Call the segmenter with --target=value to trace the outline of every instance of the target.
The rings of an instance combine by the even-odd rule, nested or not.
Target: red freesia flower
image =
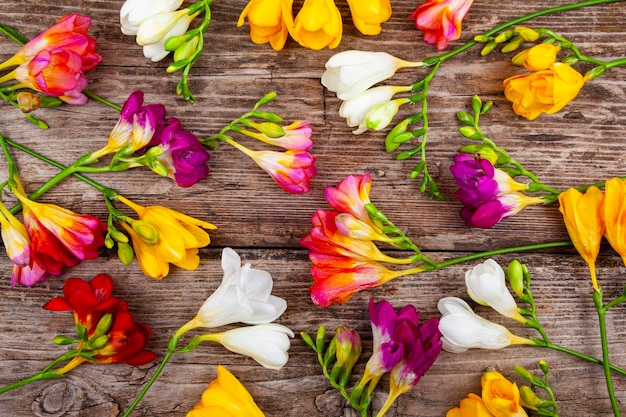
[[[461,35],[461,25],[464,18],[473,2],[473,0],[427,0],[410,15],[410,18],[415,20],[415,25],[416,29],[424,31],[424,40],[429,44],[436,44],[437,49],[441,50],[445,48],[449,42],[459,39]]]
[[[108,228],[98,218],[88,215],[81,215],[55,205],[39,203],[29,199],[19,185],[13,192],[23,205],[23,212],[24,224],[31,243],[31,263],[24,267],[14,264],[12,280],[12,286],[16,283],[29,286],[42,282],[50,275],[60,275],[64,267],[72,267],[85,260],[98,258],[98,250],[104,243],[104,234]]]
[[[115,309],[122,303],[119,299],[111,296],[114,284],[110,276],[103,274],[99,274],[89,282],[79,278],[68,278],[63,287],[63,292],[64,296],[54,298],[47,302],[42,308],[53,311],[71,311],[76,322],[81,324],[87,329],[89,334],[92,334],[102,315]]]

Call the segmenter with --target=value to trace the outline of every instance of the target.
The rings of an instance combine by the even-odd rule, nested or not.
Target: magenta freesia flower
[[[207,177],[209,173],[209,169],[206,163],[209,159],[209,155],[195,135],[183,129],[179,120],[175,118],[170,118],[169,122],[160,135],[160,145],[158,145],[164,152],[156,157],[167,169],[170,177],[174,179],[179,186],[184,187],[188,187]]]
[[[317,169],[315,165],[316,156],[312,155],[305,151],[292,150],[288,150],[284,152],[266,151],[250,151],[248,155],[264,170],[272,177],[281,188],[290,193],[296,194],[310,192],[310,180],[317,175]]]
[[[449,42],[460,38],[462,21],[472,5],[473,0],[427,0],[416,8],[414,12],[409,17],[415,20],[415,28],[424,32],[424,40],[429,44],[436,44],[437,49],[441,50],[445,48]]]
[[[17,66],[17,68],[0,78],[0,83],[15,79],[18,83],[14,88],[30,88],[61,99],[70,104],[84,104],[88,98],[81,92],[86,88],[88,81],[84,73],[92,69],[101,61],[101,57],[95,53],[96,40],[86,34],[92,21],[89,17],[76,14],[64,16],[54,25],[27,43],[12,57],[0,65],[0,69]]]
[[[517,182],[505,172],[495,167],[489,160],[481,158],[476,159],[474,155],[461,152],[456,155],[453,164],[450,169],[459,188],[455,193],[455,197],[462,202],[464,206],[460,213],[467,226],[473,226],[483,228],[490,228],[500,221],[517,213],[529,204],[541,204],[545,201],[540,197],[529,197],[519,192],[527,189],[528,185]]]
[[[13,191],[23,206],[24,225],[31,242],[31,263],[25,266],[14,265],[12,277],[12,284],[19,283],[23,285],[30,286],[43,281],[50,275],[60,275],[64,267],[72,267],[84,260],[97,258],[99,249],[104,243],[104,234],[108,228],[96,217],[87,215],[81,215],[55,205],[39,203],[28,199],[20,185]]]

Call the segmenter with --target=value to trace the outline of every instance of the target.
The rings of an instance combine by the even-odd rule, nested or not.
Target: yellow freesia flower
[[[549,44],[538,44],[528,49],[521,51],[512,58],[512,62],[516,65],[523,66],[532,71],[538,71],[548,69],[551,65],[555,63],[557,55],[561,48],[559,45]]]
[[[595,262],[599,252],[601,240],[605,229],[605,225],[603,212],[604,196],[602,192],[596,187],[592,186],[583,194],[572,187],[558,196],[561,212],[570,237],[575,247],[589,267],[593,286],[597,292],[598,287],[595,270]]]
[[[185,417],[264,417],[264,413],[259,408],[250,394],[237,378],[224,367],[218,364],[217,371],[217,378],[211,382],[202,395],[201,400]]]
[[[315,50],[320,50],[327,46],[332,49],[338,46],[341,40],[342,32],[342,20],[341,15],[333,0],[305,0],[301,9],[293,21],[283,12],[290,35],[302,46]]]
[[[197,268],[199,264],[198,248],[206,246],[210,243],[210,236],[202,229],[217,229],[214,225],[194,218],[168,208],[160,206],[143,207],[119,195],[117,199],[131,208],[137,213],[140,221],[131,221],[122,223],[122,225],[132,238],[134,250],[143,273],[152,278],[160,279],[168,275],[170,263],[184,269],[192,270]]]
[[[619,253],[626,266],[626,181],[619,178],[614,178],[606,182],[605,188],[604,211],[605,233],[604,235],[615,251]]]
[[[558,112],[577,96],[580,90],[588,79],[570,66],[560,62],[556,62],[544,70],[515,76],[508,78],[504,81],[504,92],[507,99],[513,103],[513,109],[515,113],[530,120],[536,119],[541,113],[552,114]]]
[[[381,24],[389,19],[392,13],[391,5],[389,0],[347,0],[350,9],[353,22],[356,28],[364,35],[378,35],[382,29]]]
[[[292,8],[293,0],[251,0],[242,12],[237,23],[237,27],[241,27],[247,17],[249,23],[251,40],[256,44],[264,44],[269,42],[272,48],[277,51],[282,50],[289,34],[285,18],[288,16],[288,21],[293,21],[292,12]]]
[[[475,394],[471,393],[461,401],[459,407],[452,408],[446,413],[446,417],[493,417],[493,415],[486,407],[481,397]]]
[[[526,412],[520,403],[520,393],[516,384],[509,381],[502,375],[495,371],[490,371],[484,373],[481,379],[482,391],[482,399],[485,406],[491,413],[495,417],[528,417]]]

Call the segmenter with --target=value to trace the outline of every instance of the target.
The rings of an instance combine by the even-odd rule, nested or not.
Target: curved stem
[[[84,90],[81,92],[91,99],[106,105],[118,111],[121,111],[122,107],[107,100],[87,90]]]
[[[596,358],[582,353],[550,342],[548,342],[544,345],[540,345],[540,346],[564,353],[597,365],[603,365],[604,361]],[[609,364],[609,368],[613,371],[621,375],[626,376],[626,370],[616,366]]]
[[[9,391],[29,384],[41,380],[48,380],[64,378],[62,377],[64,376],[53,371],[51,372],[46,372],[42,371],[42,372],[32,376],[13,383],[0,388],[0,394],[2,394]]]
[[[551,248],[569,246],[573,245],[571,241],[564,241],[560,242],[552,242],[528,245],[513,247],[498,249],[476,253],[469,255],[460,257],[437,263],[432,266],[425,266],[424,269],[428,271],[434,270],[476,259],[478,259],[490,256],[514,252],[518,252],[539,249]]]

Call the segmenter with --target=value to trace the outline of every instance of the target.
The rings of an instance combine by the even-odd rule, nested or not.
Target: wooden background
[[[123,0],[4,0],[0,9],[0,20],[33,37],[67,13],[81,12],[94,19],[90,33],[97,39],[103,62],[88,75],[91,91],[121,105],[133,89],[143,89],[147,103],[165,103],[169,115],[180,118],[184,127],[202,137],[211,135],[247,110],[268,91],[279,92],[268,108],[284,116],[285,120],[311,119],[319,173],[307,195],[288,195],[243,154],[225,145],[211,152],[209,178],[186,190],[145,170],[92,177],[141,204],[170,206],[217,225],[210,246],[201,250],[202,265],[195,271],[173,270],[162,282],[145,278],[135,263],[125,268],[111,251],[39,286],[10,288],[10,264],[5,255],[0,260],[0,384],[7,384],[37,372],[66,349],[50,343],[53,335],[74,333],[70,314],[45,311],[40,308],[50,298],[60,295],[66,277],[90,278],[105,271],[115,279],[115,295],[127,301],[137,320],[149,324],[155,333],[148,347],[163,357],[170,334],[190,319],[221,281],[220,254],[229,245],[256,268],[266,269],[274,276],[274,294],[288,300],[288,310],[278,321],[298,332],[314,332],[320,324],[332,331],[339,325],[353,326],[364,338],[364,352],[355,372],[360,376],[372,345],[367,305],[370,297],[389,300],[397,308],[411,302],[421,311],[424,319],[437,315],[436,301],[443,296],[466,297],[463,275],[475,262],[400,279],[356,296],[346,304],[323,309],[312,304],[307,291],[312,282],[307,252],[297,243],[310,229],[310,216],[317,208],[328,209],[322,192],[348,175],[372,172],[372,201],[431,257],[440,261],[473,252],[520,245],[568,239],[556,206],[532,207],[489,230],[467,229],[458,215],[460,205],[453,197],[455,185],[448,168],[457,149],[467,143],[457,132],[456,111],[467,109],[474,93],[494,102],[494,109],[483,119],[484,132],[548,184],[563,189],[626,174],[623,141],[626,136],[626,69],[617,68],[585,86],[576,100],[559,113],[530,122],[515,115],[502,93],[502,80],[520,71],[500,52],[481,58],[476,47],[442,65],[431,86],[429,165],[447,201],[431,200],[419,193],[419,182],[407,178],[416,161],[399,161],[383,151],[385,131],[354,136],[338,113],[341,102],[319,83],[325,61],[337,52],[350,49],[387,52],[412,61],[439,54],[424,42],[408,16],[420,2],[416,0],[392,0],[393,14],[378,37],[366,37],[355,31],[346,1],[337,1],[344,23],[344,37],[336,50],[311,51],[290,40],[281,52],[250,42],[247,26],[235,27],[246,0],[216,1],[203,55],[192,70],[190,86],[198,101],[192,106],[173,93],[180,74],[165,74],[168,58],[156,64],[144,58],[133,37],[120,33],[119,12]],[[298,336],[292,342],[289,362],[281,371],[266,370],[251,359],[229,352],[217,344],[205,344],[190,353],[174,357],[132,416],[182,417],[196,404],[219,364],[227,366],[246,386],[267,416],[357,416],[324,379],[313,353]],[[538,359],[546,359],[551,367],[551,381],[562,416],[612,416],[601,368],[556,352],[529,347],[511,347],[504,350],[443,354],[412,392],[398,399],[387,416],[421,417],[442,416],[470,392],[479,393],[481,372],[495,368],[513,380],[515,364],[535,369]],[[82,365],[60,380],[38,382],[0,396],[0,416],[117,416],[124,412],[157,367],[158,361],[137,368],[125,365]],[[504,264],[517,257],[530,268],[540,317],[554,342],[591,355],[600,355],[597,322],[586,265],[571,249],[495,257]],[[65,164],[103,145],[119,114],[95,101],[84,105],[37,111],[51,127],[44,132],[26,122],[16,109],[4,103],[0,114],[0,133]],[[605,60],[626,56],[626,4],[616,3],[535,19],[528,26],[548,27],[574,41],[584,53]],[[476,0],[465,20],[463,37],[447,49],[514,17],[567,2],[563,0]],[[107,213],[99,191],[70,178],[40,199],[83,213],[93,214],[104,220]],[[626,278],[620,258],[607,246],[598,260],[598,275],[608,300],[620,295]],[[607,318],[613,364],[626,367],[624,306],[611,309]],[[57,170],[15,151],[25,188],[32,191]],[[476,311],[524,336],[536,335],[480,306]],[[410,84],[427,74],[419,70],[400,70],[392,84]],[[8,59],[18,48],[4,36],[0,40],[0,60]],[[626,379],[614,377],[619,402],[626,403]],[[385,400],[386,378],[375,402],[375,410]]]

